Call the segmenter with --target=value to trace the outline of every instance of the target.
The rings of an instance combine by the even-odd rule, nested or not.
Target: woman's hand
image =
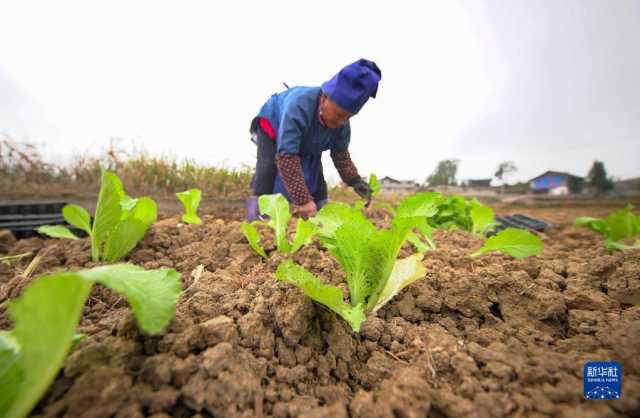
[[[311,217],[315,216],[317,212],[317,207],[314,201],[312,200],[302,205],[296,207],[296,211],[299,216],[306,220]]]

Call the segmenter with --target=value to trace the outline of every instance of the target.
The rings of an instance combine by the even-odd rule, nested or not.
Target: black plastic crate
[[[551,223],[522,214],[516,214],[512,215],[495,217],[498,224],[489,235],[495,235],[496,233],[509,227],[534,231],[542,231],[551,226]]]
[[[63,208],[68,203],[66,202],[55,201],[57,202],[32,202],[10,203],[0,203],[0,215],[25,215],[48,214],[60,214]]]
[[[0,229],[7,229],[11,231],[16,238],[20,239],[32,237],[37,235],[42,236],[36,231],[40,226],[49,225],[62,225],[66,226],[75,234],[80,237],[88,235],[83,231],[75,228],[66,223],[61,213],[62,209],[67,203],[65,202],[23,202],[19,203],[0,203]]]

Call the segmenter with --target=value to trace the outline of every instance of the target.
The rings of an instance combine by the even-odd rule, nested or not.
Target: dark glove
[[[357,179],[349,184],[360,197],[368,201],[372,198],[373,191],[367,182],[361,179]]]

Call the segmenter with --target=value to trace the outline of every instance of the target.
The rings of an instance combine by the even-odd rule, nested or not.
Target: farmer
[[[370,97],[375,97],[381,76],[381,72],[374,62],[361,59],[344,68],[330,80],[323,83],[321,87],[294,87],[273,96],[265,103],[251,125],[252,140],[257,144],[257,158],[256,171],[251,183],[253,194],[247,201],[247,220],[251,221],[259,218],[258,195],[281,193],[294,205],[294,211],[305,219],[312,216],[328,201],[327,188],[324,178],[321,158],[322,152],[329,150],[334,164],[343,182],[352,187],[363,198],[370,199],[372,191],[368,184],[362,180],[349,154],[350,131],[349,118],[357,114]]]

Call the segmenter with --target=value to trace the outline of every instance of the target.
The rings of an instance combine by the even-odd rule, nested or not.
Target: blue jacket
[[[281,154],[295,154],[301,157],[306,186],[312,194],[316,191],[318,179],[322,170],[321,153],[327,150],[342,150],[348,148],[350,140],[350,126],[348,122],[340,128],[332,129],[323,126],[318,117],[318,110],[321,92],[321,87],[293,87],[283,92],[273,95],[263,106],[257,116],[268,119],[276,133],[276,153]],[[281,193],[288,197],[280,176],[277,175],[273,193]]]

